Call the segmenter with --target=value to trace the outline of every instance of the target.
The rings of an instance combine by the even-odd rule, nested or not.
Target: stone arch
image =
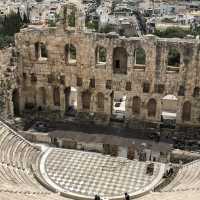
[[[142,48],[137,48],[134,53],[135,63],[137,65],[145,65],[146,63],[146,54],[144,49]]]
[[[106,63],[107,52],[106,48],[105,48],[101,46],[97,46],[95,52],[96,62],[97,64]]]
[[[100,92],[97,94],[97,108],[103,110],[104,110],[104,94]]]
[[[60,91],[59,87],[54,87],[53,90],[53,101],[55,106],[60,106]]]
[[[180,60],[181,56],[179,51],[175,48],[170,48],[168,52],[168,58],[167,56],[168,66],[179,67],[180,65]]]
[[[65,58],[65,62],[68,63],[75,63],[76,61],[76,47],[72,44],[66,44],[64,50]]]
[[[34,109],[36,105],[36,89],[33,85],[31,86],[25,87],[24,89],[25,105],[25,109],[30,110]]]
[[[42,104],[38,106],[45,106],[46,104],[46,91],[44,87],[40,87],[39,90],[39,96],[40,104]]]
[[[65,100],[65,114],[68,115],[74,115],[76,113],[77,109],[77,88],[69,86],[70,87],[66,87],[64,90]]]
[[[199,97],[200,95],[200,88],[199,87],[195,87],[193,91],[193,97]]]
[[[69,108],[70,104],[70,99],[71,87],[68,87],[64,89],[65,99],[65,111],[67,112]]]
[[[170,126],[174,126],[176,122],[176,118],[178,109],[178,100],[177,96],[176,96],[172,94],[168,94],[164,96],[161,100],[161,122],[162,122],[169,127]]]
[[[119,91],[112,91],[111,95],[112,103],[111,101],[112,111],[112,116],[115,118],[116,117],[121,120],[124,120],[125,119],[126,111],[126,106],[127,98],[126,94],[123,93],[125,92]]]
[[[182,109],[182,120],[185,121],[190,121],[191,119],[191,103],[189,101],[185,101],[187,102],[184,102]]]
[[[114,73],[125,74],[127,73],[127,59],[128,57],[126,49],[122,47],[116,47],[115,49],[114,47],[113,54],[113,71]]]
[[[178,100],[177,96],[176,96],[173,94],[168,94],[164,96],[161,100],[161,110],[164,111],[172,113],[176,113],[178,109]]]
[[[18,89],[14,89],[12,93],[12,98],[13,106],[13,110],[14,116],[18,116],[20,114],[19,101],[20,103],[19,98],[19,93]]]
[[[82,99],[82,108],[85,109],[90,109],[91,97],[91,92],[87,90],[82,92],[82,97],[81,95]]]
[[[133,97],[132,106],[132,113],[135,114],[140,114],[140,111],[141,101],[140,97],[136,96]]]
[[[155,117],[156,115],[156,110],[157,104],[156,100],[152,98],[152,99],[149,100],[147,104],[148,117]]]

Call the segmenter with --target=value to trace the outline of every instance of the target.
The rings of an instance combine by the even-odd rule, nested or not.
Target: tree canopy
[[[163,38],[172,38],[176,37],[179,38],[183,38],[187,36],[189,34],[191,34],[190,30],[186,30],[178,27],[170,27],[164,30],[157,30],[153,33],[156,35]]]
[[[8,46],[13,43],[14,43],[14,37],[15,33],[19,32],[20,30],[24,25],[29,23],[29,20],[25,13],[24,12],[23,19],[22,19],[20,14],[19,9],[18,9],[17,13],[13,11],[8,15],[3,17],[0,17],[0,48],[3,48]]]

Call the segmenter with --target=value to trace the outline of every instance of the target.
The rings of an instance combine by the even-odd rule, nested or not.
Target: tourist
[[[130,200],[130,195],[129,197],[128,193],[125,193],[125,200]]]
[[[96,194],[95,197],[95,199],[93,200],[101,200],[100,196]]]

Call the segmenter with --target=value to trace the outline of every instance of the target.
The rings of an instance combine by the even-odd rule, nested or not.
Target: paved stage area
[[[101,154],[81,151],[64,149],[49,148],[44,155],[41,160],[40,167],[41,172],[46,182],[59,191],[73,196],[77,196],[89,198],[93,198],[96,193],[103,197],[113,198],[116,197],[123,196],[125,191],[133,196],[137,194],[142,193],[151,189],[159,182],[164,172],[164,164],[154,163],[154,174],[151,176],[146,174],[146,167],[149,162],[142,162],[127,160],[126,158],[106,156]]]

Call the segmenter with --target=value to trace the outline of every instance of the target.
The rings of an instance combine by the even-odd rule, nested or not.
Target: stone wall
[[[27,28],[20,31],[16,36],[16,48],[19,53],[18,60],[18,71],[20,79],[20,84],[18,90],[20,97],[20,111],[27,109],[52,110],[60,112],[62,116],[68,109],[70,91],[67,95],[68,88],[76,88],[77,92],[77,111],[94,113],[111,117],[113,108],[113,100],[117,95],[126,96],[125,115],[126,120],[132,120],[136,119],[146,121],[159,122],[162,109],[162,98],[169,94],[173,95],[178,99],[177,104],[177,124],[199,125],[200,119],[200,103],[199,98],[200,76],[199,78],[200,66],[199,60],[200,52],[200,41],[188,39],[162,39],[151,35],[147,35],[141,38],[135,37],[126,38],[113,34],[103,34],[91,32],[83,27],[79,21],[78,26],[67,28],[66,21],[62,19],[57,28]],[[178,53],[178,62],[173,66],[169,66],[169,52],[174,48]],[[98,62],[97,55],[98,46],[106,48],[106,62]],[[136,49],[143,48],[145,53],[144,64],[137,64],[141,62],[136,61]],[[47,52],[47,56],[36,55],[36,44],[44,44]],[[70,52],[73,44],[77,53]],[[114,54],[119,48],[122,53],[120,57],[118,53]],[[79,16],[76,20],[83,19]],[[133,101],[135,96],[137,100]],[[196,92],[194,96],[194,89]]]
[[[0,108],[1,118],[5,118],[13,115],[13,101],[12,96],[14,89],[18,87],[17,84],[16,79],[17,81],[16,66],[16,57],[15,50],[12,48],[8,48],[6,49],[2,49],[0,52]]]

